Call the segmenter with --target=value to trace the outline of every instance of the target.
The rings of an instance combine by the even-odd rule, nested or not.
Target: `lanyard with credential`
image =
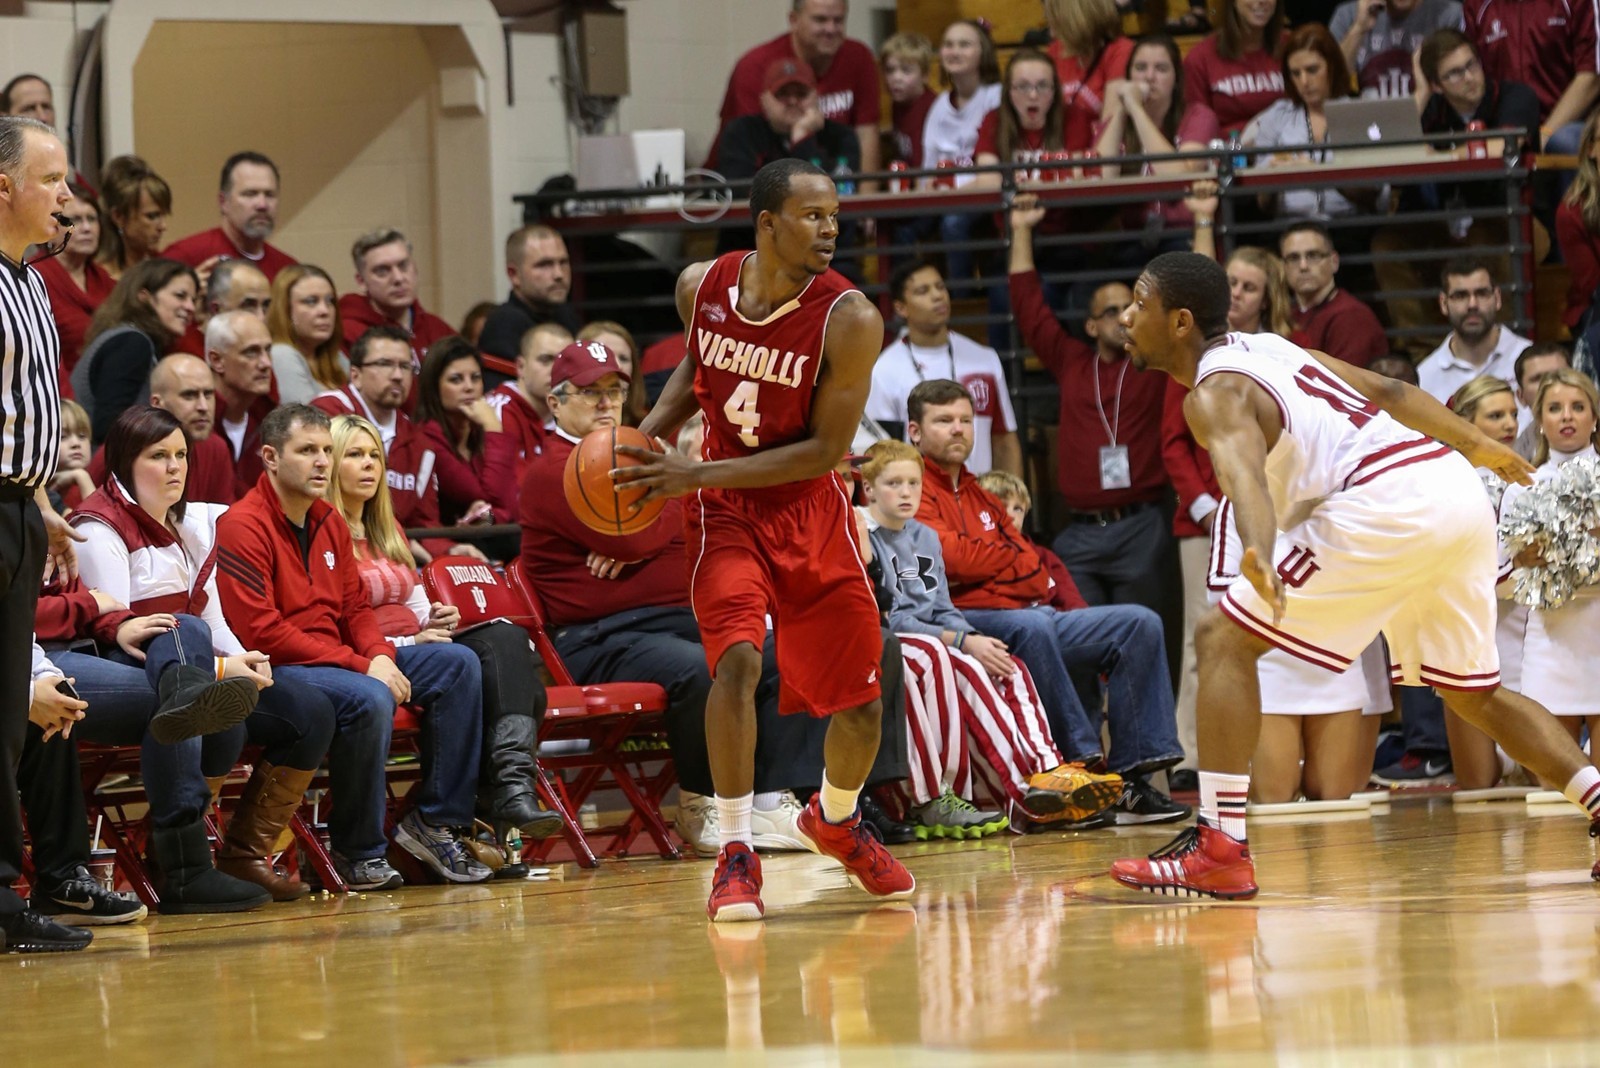
[[[915,355],[908,337],[902,339],[907,351],[908,357],[920,381],[926,381],[922,368]],[[947,352],[950,364],[950,380],[959,382],[956,372],[956,366],[953,351],[953,344],[947,336]]]
[[[1125,358],[1119,377],[1112,419],[1108,421],[1104,412],[1097,357],[1094,369],[1095,397],[1100,421],[1109,439],[1109,444],[1099,449],[1100,482],[1102,491],[1131,488],[1131,467],[1127,445],[1117,443],[1120,427],[1120,411],[1123,394],[1123,387],[1129,363]]]

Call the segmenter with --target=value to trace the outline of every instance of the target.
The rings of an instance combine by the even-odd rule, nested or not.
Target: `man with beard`
[[[221,216],[221,227],[191,235],[170,246],[161,254],[198,269],[216,260],[238,258],[253,262],[271,281],[283,267],[298,262],[266,241],[276,228],[279,194],[279,172],[271,159],[257,152],[245,151],[230,156],[222,168],[218,199]]]
[[[1495,321],[1502,306],[1502,294],[1489,263],[1476,257],[1457,257],[1446,262],[1441,273],[1439,307],[1453,330],[1440,345],[1418,365],[1419,387],[1442,403],[1448,403],[1450,397],[1469,380],[1486,374],[1503,380],[1516,389],[1515,361],[1531,342]],[[1530,420],[1530,414],[1525,407],[1519,417],[1524,426]]]

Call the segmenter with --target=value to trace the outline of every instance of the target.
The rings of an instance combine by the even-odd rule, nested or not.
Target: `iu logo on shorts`
[[[1320,569],[1320,565],[1315,562],[1313,550],[1297,546],[1282,560],[1277,569],[1280,577],[1287,586],[1297,589],[1302,588],[1309,579]]]

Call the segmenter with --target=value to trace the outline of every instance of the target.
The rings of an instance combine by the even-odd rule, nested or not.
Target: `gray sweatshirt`
[[[912,519],[898,532],[882,526],[869,518],[869,531],[874,554],[881,564],[885,586],[893,597],[893,605],[889,612],[890,627],[895,632],[940,636],[946,629],[963,635],[975,629],[952,604],[938,537],[932,529]]]

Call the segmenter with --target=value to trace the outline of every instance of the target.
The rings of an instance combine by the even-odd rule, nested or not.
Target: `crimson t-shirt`
[[[235,246],[220,227],[191,235],[167,247],[160,255],[194,267],[213,257],[221,257],[244,260],[257,266],[271,282],[282,268],[299,262],[270,244],[265,244],[260,258],[249,256]]]
[[[852,127],[867,125],[876,127],[880,119],[880,92],[878,67],[871,49],[858,41],[846,38],[827,70],[817,76],[820,106],[825,118]],[[760,99],[764,74],[769,65],[779,59],[798,59],[790,33],[785,33],[748,51],[737,62],[731,74],[720,111],[720,127],[708,161],[709,166],[715,166],[722,132],[731,120],[747,115],[761,115]]]
[[[1600,49],[1600,9],[1593,3],[1573,3],[1568,0],[1470,0],[1464,6],[1465,35],[1475,43],[1487,76],[1495,80],[1520,82],[1533,88],[1539,100],[1541,120],[1545,119],[1579,72],[1596,72]]]
[[[1108,81],[1124,78],[1135,44],[1131,38],[1121,37],[1106,45],[1086,68],[1076,57],[1066,55],[1061,42],[1053,40],[1046,53],[1054,61],[1060,81],[1064,107],[1064,146],[1069,151],[1088,151],[1095,145],[1094,129],[1100,118],[1104,103],[1105,87]]]
[[[923,133],[929,110],[939,94],[929,88],[917,99],[907,103],[893,103],[891,108],[893,140],[895,147],[894,160],[907,163],[912,169],[921,168],[923,156]]]
[[[1270,51],[1262,50],[1245,53],[1235,60],[1226,59],[1217,51],[1217,36],[1213,34],[1205,38],[1184,59],[1185,100],[1210,107],[1223,131],[1239,131],[1255,116],[1286,94],[1281,65]]]

